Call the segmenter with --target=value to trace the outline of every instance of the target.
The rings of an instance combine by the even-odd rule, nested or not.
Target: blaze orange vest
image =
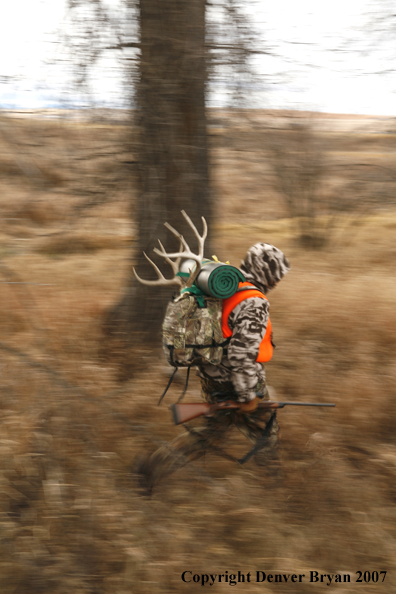
[[[240,282],[238,288],[251,287],[254,289],[237,292],[229,298],[223,300],[222,325],[223,337],[228,338],[232,336],[232,331],[228,324],[228,319],[230,314],[237,305],[248,298],[257,297],[267,299],[263,293],[252,284],[248,282]],[[265,363],[271,359],[273,354],[273,346],[271,338],[272,334],[272,327],[270,319],[268,320],[266,332],[259,348],[259,353],[257,358],[257,362]]]

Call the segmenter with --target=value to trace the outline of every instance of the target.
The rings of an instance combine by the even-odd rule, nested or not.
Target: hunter
[[[219,399],[219,395],[228,395],[242,403],[240,409],[243,414],[232,414],[232,421],[247,438],[254,443],[262,433],[262,421],[268,420],[270,413],[258,411],[257,406],[259,402],[258,393],[264,400],[269,400],[264,365],[272,356],[273,347],[271,322],[269,316],[269,301],[264,297],[270,292],[290,269],[289,262],[279,249],[267,243],[258,243],[249,249],[240,267],[247,282],[240,285],[252,285],[259,290],[239,292],[223,302],[223,314],[222,323],[224,336],[231,336],[229,344],[225,347],[222,362],[218,365],[203,364],[198,366],[198,374],[201,380],[203,399],[212,403]],[[272,424],[271,433],[266,446],[255,457],[256,463],[265,464],[277,458],[277,448],[279,427],[276,418]],[[218,435],[226,430],[230,417],[222,415],[209,420],[209,427]]]
[[[273,350],[272,333],[267,295],[290,269],[289,262],[279,249],[267,243],[258,243],[249,249],[238,271],[245,279],[237,284],[237,292],[220,302],[221,329],[224,342],[219,359],[214,364],[203,358],[194,363],[201,381],[203,399],[211,403],[226,400],[235,400],[241,403],[239,410],[216,414],[206,420],[206,424],[198,429],[192,429],[177,438],[169,445],[160,448],[138,465],[138,473],[145,478],[145,484],[149,491],[158,481],[189,462],[199,458],[211,450],[228,457],[220,447],[228,430],[235,426],[255,445],[262,436],[265,428],[270,429],[263,447],[260,446],[254,457],[257,464],[269,467],[277,461],[277,451],[279,426],[274,415],[258,407],[259,398],[269,400],[263,364],[271,359]],[[135,274],[140,283],[152,285],[178,284],[181,290],[177,303],[185,292],[196,293],[196,283],[204,262],[204,243],[207,232],[206,222],[203,218],[204,231],[202,237],[184,211],[183,215],[192,228],[199,244],[199,254],[192,253],[183,237],[166,222],[167,227],[180,241],[180,251],[168,255],[160,242],[160,249],[154,249],[172,268],[175,274],[174,278],[167,280],[153,262],[146,256],[156,270],[158,281],[148,281],[141,279]],[[180,272],[182,263],[186,258],[194,260],[195,264],[187,275]],[[189,276],[183,281],[180,276]],[[171,364],[177,365],[173,358]]]

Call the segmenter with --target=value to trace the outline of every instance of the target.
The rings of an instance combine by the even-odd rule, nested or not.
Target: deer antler
[[[155,252],[163,257],[167,263],[171,266],[173,271],[175,275],[179,272],[180,263],[182,259],[181,257],[178,257],[175,262],[171,260],[166,253],[165,249],[160,240],[158,238],[158,242],[160,246],[161,250],[160,252],[157,248],[153,248]],[[179,251],[181,251],[183,246],[182,242],[180,242]]]
[[[164,286],[174,284],[181,286],[183,285],[182,278],[175,276],[171,279],[166,279],[161,272],[157,265],[149,258],[145,252],[142,252],[147,260],[152,266],[156,272],[158,277],[158,280],[151,281],[142,279],[139,277],[134,267],[133,266],[133,271],[136,278],[141,284],[149,286]]]
[[[167,253],[163,245],[159,240],[160,249],[156,248],[153,251],[158,255],[164,258],[167,263],[171,266],[175,276],[171,279],[166,279],[162,274],[160,270],[154,262],[144,253],[145,258],[150,262],[157,274],[159,280],[151,281],[143,280],[137,274],[135,269],[133,268],[135,276],[139,282],[145,285],[157,286],[175,284],[183,286],[182,278],[176,275],[179,270],[180,264],[182,259],[193,259],[196,263],[195,269],[191,273],[186,285],[187,287],[191,287],[199,273],[201,269],[205,240],[207,236],[207,227],[206,220],[202,216],[203,230],[202,237],[188,215],[183,209],[181,213],[193,231],[198,241],[199,251],[197,255],[193,253],[182,235],[167,222],[163,223],[169,231],[179,239],[180,243],[179,251],[174,253]]]
[[[204,245],[207,234],[207,226],[205,218],[201,217],[203,225],[203,233],[200,237],[198,230],[184,210],[181,210],[182,214],[185,219],[193,231],[198,241],[199,253],[194,255],[183,236],[168,223],[166,221],[165,226],[179,239],[181,244],[185,249],[175,253],[167,254],[164,252],[161,253],[157,248],[154,248],[154,252],[164,257],[181,259],[194,259],[196,263],[195,271],[192,271],[186,285],[187,287],[191,287],[199,273],[201,269],[202,261],[204,253]]]

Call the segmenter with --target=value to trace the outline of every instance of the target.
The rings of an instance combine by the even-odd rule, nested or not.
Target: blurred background
[[[31,2],[18,0],[0,7],[0,368],[0,590],[6,594],[80,594],[182,592],[199,586],[184,584],[180,574],[240,572],[350,574],[351,583],[254,583],[236,588],[263,593],[394,592],[396,561],[396,360],[396,240],[395,1],[361,0],[331,3],[245,0],[118,0],[46,0]],[[293,268],[270,297],[276,352],[265,372],[278,400],[336,402],[336,409],[282,410],[278,416],[281,427],[281,472],[274,477],[251,461],[242,468],[213,454],[188,465],[157,486],[150,498],[141,491],[135,472],[137,461],[183,432],[173,425],[166,405],[180,397],[185,377],[173,384],[161,408],[156,405],[170,375],[161,351],[160,327],[169,292],[135,285],[132,265],[144,279],[154,277],[141,252],[151,254],[158,238],[170,249],[176,247],[163,224],[167,220],[196,245],[179,211],[184,208],[200,230],[202,215],[209,221],[208,253],[237,266],[250,246],[262,240],[281,248]],[[235,432],[228,447],[243,454],[249,446]],[[200,399],[198,378],[193,377],[185,400]],[[377,584],[375,572],[388,571],[384,581]],[[212,592],[224,591],[224,584],[214,584]],[[358,570],[364,573],[363,583],[356,583]]]

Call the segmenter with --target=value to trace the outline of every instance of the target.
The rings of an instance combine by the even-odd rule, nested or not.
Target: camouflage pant
[[[177,470],[211,452],[226,458],[233,459],[221,447],[228,432],[235,426],[254,446],[262,435],[267,423],[271,417],[271,412],[258,409],[253,412],[244,414],[233,410],[221,412],[207,419],[204,427],[187,431],[168,444],[161,447],[148,457],[140,462],[137,471],[147,491],[151,492],[156,484]],[[276,469],[278,460],[278,440],[279,426],[275,417],[265,444],[254,456],[257,465],[268,467],[270,471]],[[206,401],[213,402],[217,400],[212,397],[214,392],[226,393],[227,386],[222,382],[220,391],[218,385],[210,380],[201,380],[203,397]],[[255,392],[263,392],[265,401],[270,398],[265,386],[257,384]]]
[[[228,415],[228,428],[234,426],[251,442],[255,445],[257,441],[261,436],[264,429],[271,416],[271,412],[258,409],[250,414],[241,414],[237,412]],[[234,391],[233,386],[231,382],[219,382],[210,378],[201,378],[201,384],[202,396],[205,401],[212,403],[220,400],[227,399],[234,400],[237,396]],[[263,463],[270,458],[277,457],[279,425],[276,419],[274,419],[268,439],[265,446],[255,457],[256,463]],[[216,434],[223,431],[217,425],[224,423],[221,416],[208,419],[208,429],[211,429]],[[269,400],[269,393],[263,381],[258,381],[255,387],[255,392],[263,395],[263,400]],[[219,394],[225,395],[219,397]]]

